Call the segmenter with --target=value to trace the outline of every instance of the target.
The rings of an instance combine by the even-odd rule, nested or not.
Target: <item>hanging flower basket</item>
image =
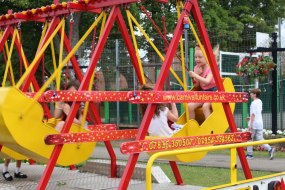
[[[252,56],[248,57],[244,57],[241,62],[239,62],[236,66],[236,72],[238,76],[241,76],[253,80],[251,79],[258,78],[268,76],[269,72],[273,70],[276,66],[271,57],[261,55],[263,56],[255,57]]]

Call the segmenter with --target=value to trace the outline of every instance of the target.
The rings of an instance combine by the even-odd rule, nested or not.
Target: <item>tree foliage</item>
[[[209,0],[198,0],[199,4],[206,27],[212,44],[219,43],[223,50],[235,51],[239,47],[244,46],[243,49],[251,49],[254,43],[243,43],[249,32],[255,33],[259,28],[263,28],[263,32],[274,32],[278,17],[285,18],[285,0]],[[171,0],[166,4],[161,4],[154,0],[145,0],[137,3],[133,3],[127,6],[122,6],[122,12],[124,16],[126,24],[128,25],[127,19],[125,13],[124,8],[128,8],[132,13],[144,29],[151,37],[156,45],[160,47],[165,45],[161,36],[157,32],[154,25],[150,21],[144,14],[141,9],[145,8],[151,16],[151,20],[153,20],[158,28],[163,32],[166,25],[167,40],[171,41],[171,34],[174,30],[177,21],[176,0]],[[38,45],[43,24],[35,22],[29,22],[21,25],[21,29],[23,32],[23,43],[24,49],[29,61],[33,59]],[[0,2],[0,15],[6,14],[10,8],[15,12],[43,6],[54,3],[52,0],[39,0],[35,1],[23,0],[5,0]],[[92,13],[83,13],[81,14],[74,14],[78,21],[73,34],[75,42],[84,33],[94,20],[95,15]],[[118,27],[115,25],[108,40],[120,38]],[[138,38],[140,45],[148,49],[152,49],[144,38]],[[159,58],[155,55],[149,56],[151,61],[155,62]],[[50,62],[49,52],[48,51],[46,61]],[[17,62],[18,58],[13,55],[13,61]],[[195,41],[194,37],[189,37],[190,42]],[[0,72],[3,73],[3,65],[1,65]],[[3,56],[0,55],[0,61],[3,62]],[[163,53],[165,49],[159,49]],[[96,29],[99,31],[100,25]],[[165,17],[165,23],[163,20]],[[97,40],[99,38],[97,34]]]

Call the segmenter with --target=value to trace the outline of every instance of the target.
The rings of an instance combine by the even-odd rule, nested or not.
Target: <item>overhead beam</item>
[[[14,13],[10,12],[8,14],[2,15],[0,17],[0,27],[16,24],[20,22],[36,21],[41,22],[45,22],[46,19],[52,17],[69,14],[73,12],[77,12],[81,11],[88,12],[100,13],[102,8],[112,7],[112,6],[129,4],[132,3],[136,3],[140,1],[141,0],[106,0],[102,1],[92,0],[81,0],[79,1],[69,2],[65,2],[58,4],[54,4],[50,5],[19,12]],[[166,3],[169,1],[167,0],[157,0],[157,2],[162,3]]]

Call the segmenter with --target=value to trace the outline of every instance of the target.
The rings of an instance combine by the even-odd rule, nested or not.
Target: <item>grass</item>
[[[209,187],[230,183],[230,170],[228,169],[222,168],[204,167],[194,166],[178,165],[184,184],[197,186],[208,187]],[[174,184],[176,182],[169,164],[159,163],[156,165],[160,166],[165,173],[170,179]],[[252,172],[253,177],[258,177],[273,174],[273,172],[253,171]],[[238,181],[246,179],[244,177],[243,171],[239,169],[238,172]]]
[[[254,153],[253,153],[255,157],[268,157],[268,152],[266,151],[254,151]],[[220,150],[216,151],[212,151],[208,153],[210,154],[219,154],[228,155],[230,154],[230,150]],[[274,157],[277,158],[285,158],[285,156],[284,152],[277,151],[274,153]]]
[[[196,186],[209,187],[230,183],[230,172],[229,168],[225,168],[205,167],[195,166],[183,165],[179,164],[181,165],[178,165],[184,184],[192,185]],[[169,164],[163,163],[157,163],[156,165],[160,166],[165,173],[170,179],[174,184],[176,182]],[[275,172],[257,171],[251,171],[253,177],[259,177],[269,175],[274,173]],[[268,157],[268,152],[266,151],[254,151],[254,157]],[[216,151],[212,151],[208,153],[210,154],[219,154],[228,155],[230,154],[230,150],[220,150]],[[242,170],[238,168],[238,181],[245,180],[245,178]],[[285,158],[285,154],[282,152],[276,152],[274,156],[276,158]],[[100,144],[100,145],[104,146],[104,144]],[[118,146],[119,142],[118,144],[115,144]]]

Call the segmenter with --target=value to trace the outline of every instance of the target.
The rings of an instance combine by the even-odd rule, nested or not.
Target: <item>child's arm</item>
[[[64,103],[62,102],[57,102],[55,105],[54,114],[54,118],[58,118],[62,117]]]
[[[171,122],[176,122],[178,119],[178,111],[175,103],[171,103],[171,110],[168,111],[167,116],[168,120],[173,121]]]
[[[66,103],[64,103],[63,111],[67,116],[69,114],[70,110],[70,105]],[[74,118],[73,122],[80,125],[82,123],[76,118]]]
[[[202,84],[206,85],[208,84],[212,81],[213,77],[212,73],[209,73],[206,78],[201,77],[201,76],[195,73],[193,74],[192,75],[194,79],[195,80],[199,82],[200,83],[204,83]]]
[[[252,129],[252,125],[255,118],[255,114],[251,114],[249,124],[249,130],[251,130]]]

